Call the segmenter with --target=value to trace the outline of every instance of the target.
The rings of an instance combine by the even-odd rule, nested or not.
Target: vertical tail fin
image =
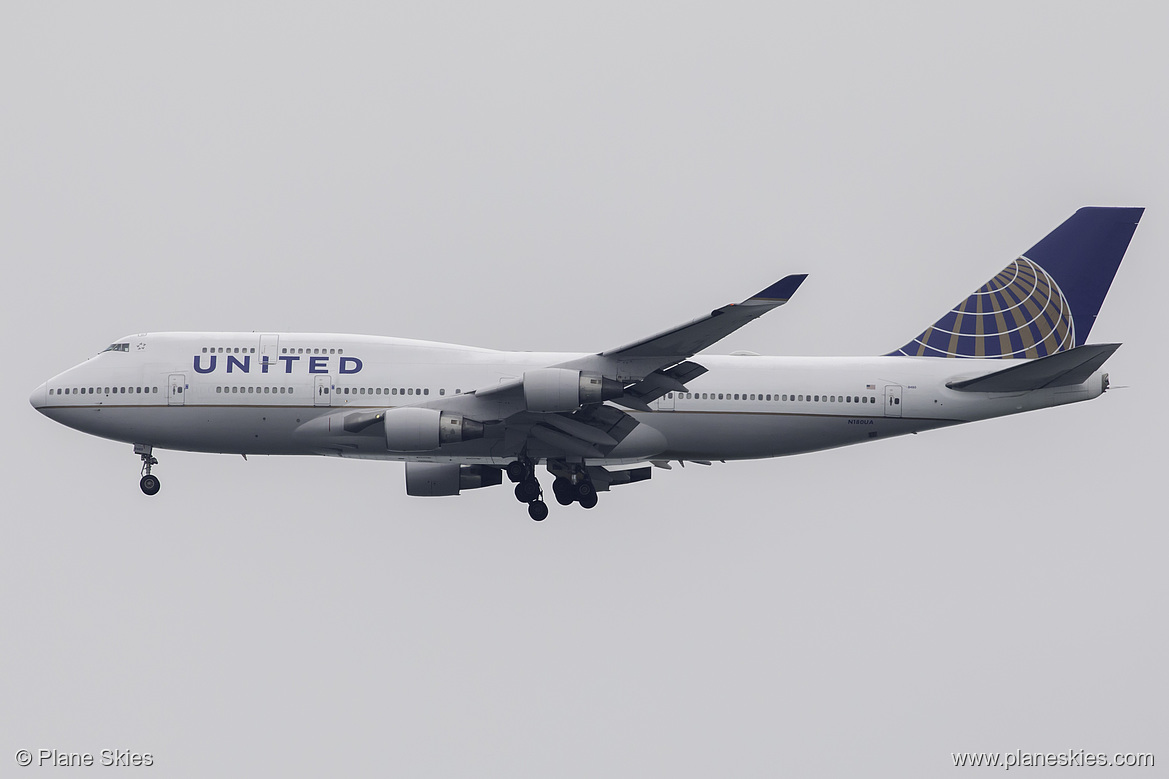
[[[1036,358],[1084,345],[1144,209],[1087,207],[1078,211],[1010,265],[913,340],[890,355],[992,358]]]

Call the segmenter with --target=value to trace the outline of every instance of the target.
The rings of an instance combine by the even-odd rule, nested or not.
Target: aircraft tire
[[[514,483],[522,482],[529,474],[528,468],[524,462],[520,460],[514,460],[506,465],[506,472],[509,479]]]
[[[159,479],[155,476],[149,474],[142,477],[140,481],[140,487],[143,493],[149,496],[152,496],[158,493],[161,485]]]
[[[529,503],[538,499],[539,495],[539,483],[533,478],[529,477],[517,483],[514,492],[516,499],[525,503]]]
[[[579,498],[579,502],[582,507],[586,509],[590,509],[596,506],[598,502],[598,498],[594,490],[586,496],[582,496]]]
[[[549,510],[547,504],[540,500],[533,500],[528,505],[528,512],[531,519],[538,522],[543,520],[548,516]]]

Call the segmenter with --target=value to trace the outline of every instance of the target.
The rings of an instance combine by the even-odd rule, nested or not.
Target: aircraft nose
[[[44,406],[47,405],[47,383],[43,383],[38,387],[36,388],[30,396],[29,399],[30,404],[35,408],[39,410]]]

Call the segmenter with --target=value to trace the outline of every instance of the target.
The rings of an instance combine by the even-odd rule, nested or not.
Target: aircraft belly
[[[670,444],[661,457],[671,459],[742,459],[781,456],[832,448],[944,426],[952,422],[941,420],[821,415],[702,412],[658,412],[642,420],[662,432]]]
[[[126,443],[143,443],[164,449],[218,453],[274,454],[312,454],[293,434],[298,422],[314,413],[310,408],[266,408],[183,406],[103,406],[97,407],[58,408],[46,412],[58,422],[86,433]]]

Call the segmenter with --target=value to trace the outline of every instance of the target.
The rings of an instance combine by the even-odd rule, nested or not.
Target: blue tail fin
[[[991,358],[1036,358],[1084,345],[1144,208],[1081,208],[1046,237],[912,341],[890,355]]]

